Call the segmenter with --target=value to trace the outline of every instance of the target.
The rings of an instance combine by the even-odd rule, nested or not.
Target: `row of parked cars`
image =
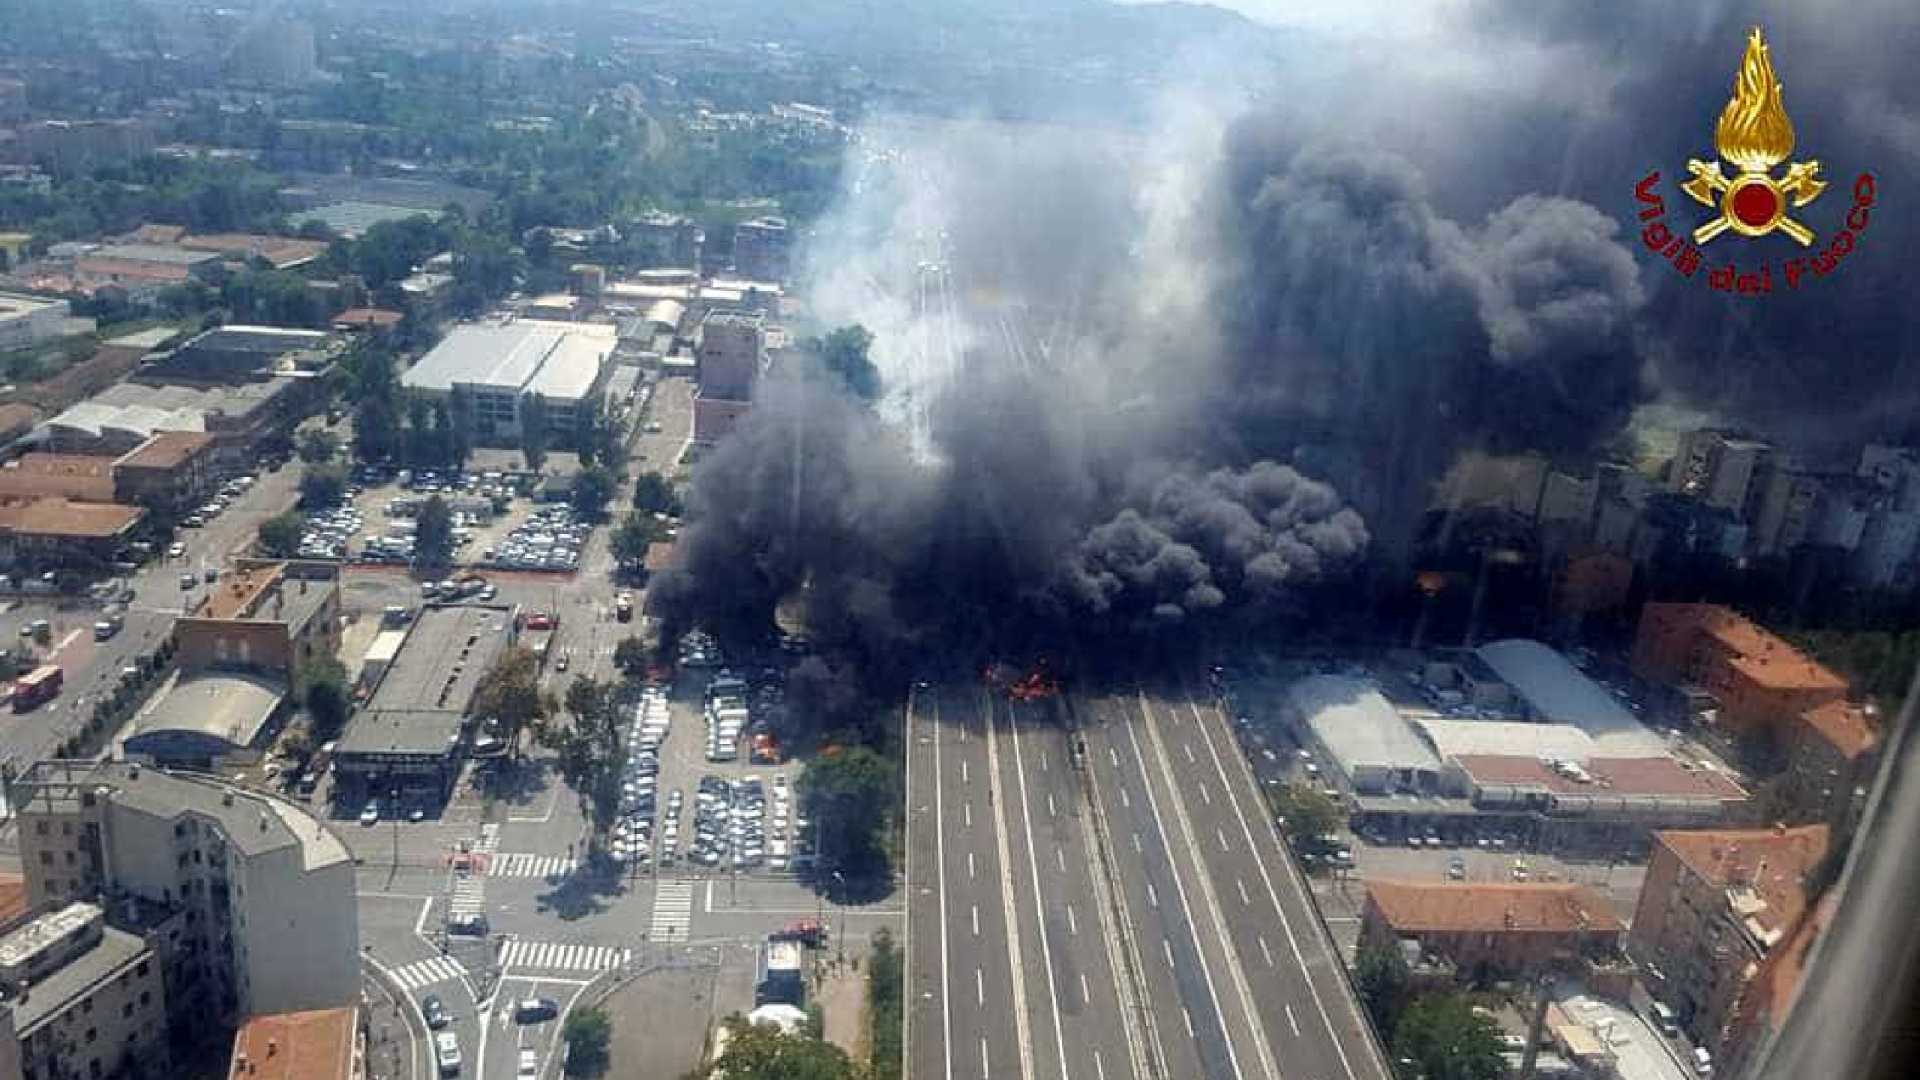
[[[307,516],[300,541],[299,556],[306,559],[343,559],[348,555],[350,541],[364,525],[364,517],[350,499],[335,506],[312,513]]]
[[[224,481],[216,494],[205,504],[181,520],[182,527],[193,528],[203,527],[226,509],[253,485],[255,478],[250,475],[242,475]]]
[[[670,730],[670,715],[665,691],[658,687],[648,687],[635,706],[626,735],[627,757],[622,783],[621,814],[613,829],[611,855],[616,862],[645,865],[652,857],[659,765],[659,751]],[[669,801],[677,815],[680,793],[675,792]]]
[[[480,558],[483,564],[499,568],[572,571],[578,567],[581,551],[590,535],[592,526],[578,518],[570,506],[560,504],[537,507],[527,520],[510,531],[497,548],[484,549]]]
[[[757,777],[732,780],[710,774],[701,778],[696,796],[694,834],[689,856],[691,860],[706,867],[730,866],[736,870],[763,866],[784,871],[792,864],[791,831],[804,830],[808,821],[795,815],[791,789],[784,773],[774,775],[769,799],[769,785]]]

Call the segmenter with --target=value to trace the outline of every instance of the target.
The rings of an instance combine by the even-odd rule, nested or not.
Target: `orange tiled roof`
[[[1673,617],[1691,622],[1699,633],[1709,636],[1734,655],[1729,664],[1757,683],[1775,689],[1846,689],[1847,682],[1834,672],[1805,655],[1786,641],[1724,605],[1702,604],[1657,604],[1648,606],[1652,614]]]
[[[1621,932],[1625,926],[1602,894],[1589,886],[1573,883],[1481,884],[1452,884],[1376,881],[1367,884],[1368,893],[1395,932],[1411,935],[1423,932]]]
[[[176,468],[195,453],[213,442],[213,436],[200,432],[182,432],[171,431],[157,433],[145,442],[116,461],[115,465],[146,468],[167,469]]]
[[[255,1016],[237,1031],[228,1075],[253,1080],[348,1080],[353,1074],[359,1010],[348,1007]]]
[[[145,514],[144,509],[111,503],[73,501],[62,498],[40,498],[26,503],[0,506],[0,529],[28,536],[81,539],[104,539],[120,535],[139,521]]]
[[[27,499],[50,496],[90,502],[110,502],[114,499],[113,458],[75,454],[28,453],[0,468],[0,498]]]
[[[1873,730],[1861,708],[1843,701],[1833,701],[1803,712],[1801,716],[1810,728],[1844,757],[1851,760],[1871,749],[1878,741],[1877,733]]]
[[[199,618],[222,620],[244,618],[244,614],[253,608],[257,601],[279,585],[284,576],[286,564],[282,562],[229,573],[209,595],[203,608],[198,614]]]
[[[1764,930],[1779,931],[1795,923],[1806,906],[1805,875],[1825,856],[1829,842],[1829,826],[1821,824],[1787,828],[1731,830],[1677,830],[1656,832],[1656,844],[1670,849],[1687,868],[1720,889],[1749,883],[1766,907],[1753,916]]]

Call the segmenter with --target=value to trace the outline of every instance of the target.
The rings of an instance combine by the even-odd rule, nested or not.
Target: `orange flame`
[[[1719,119],[1716,131],[1716,146],[1721,156],[1746,172],[1766,172],[1788,157],[1794,147],[1794,131],[1784,108],[1781,83],[1777,80],[1770,61],[1770,52],[1759,27],[1751,29],[1742,63],[1734,83],[1734,93]]]

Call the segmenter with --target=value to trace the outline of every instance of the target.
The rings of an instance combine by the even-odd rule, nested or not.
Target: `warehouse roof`
[[[1288,697],[1349,777],[1359,768],[1438,770],[1439,761],[1432,749],[1423,742],[1377,688],[1365,680],[1333,675],[1314,675],[1298,681],[1288,688]]]
[[[222,671],[176,672],[135,719],[133,732],[124,739],[127,753],[149,755],[159,760],[222,755],[251,747],[286,696],[285,684],[273,678]]]
[[[1571,725],[1492,721],[1464,721],[1421,718],[1414,721],[1441,758],[1481,755],[1516,755],[1585,763],[1595,752],[1593,740],[1582,730]]]
[[[1667,753],[1666,741],[1643,726],[1632,714],[1558,652],[1538,642],[1524,639],[1510,639],[1483,645],[1475,652],[1540,715],[1554,723],[1575,725],[1595,741],[1597,751],[1615,755]]]
[[[409,389],[448,392],[456,383],[508,388],[517,391],[525,386],[563,335],[516,322],[463,324],[458,326],[402,376],[402,384]]]
[[[585,398],[598,380],[610,350],[609,346],[584,335],[565,334],[546,356],[544,362],[528,382],[526,390],[549,399],[564,400],[577,400]]]
[[[82,539],[105,539],[121,535],[146,515],[144,509],[111,503],[76,502],[61,498],[40,498],[21,505],[0,507],[0,529],[27,536]]]

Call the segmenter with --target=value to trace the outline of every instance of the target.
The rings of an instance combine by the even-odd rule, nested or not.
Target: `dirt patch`
[[[850,948],[843,962],[836,964],[830,951],[821,967],[814,1000],[821,1010],[824,1038],[842,1049],[856,1062],[865,1062],[870,1055],[866,1001],[867,980],[865,943],[849,942]]]

